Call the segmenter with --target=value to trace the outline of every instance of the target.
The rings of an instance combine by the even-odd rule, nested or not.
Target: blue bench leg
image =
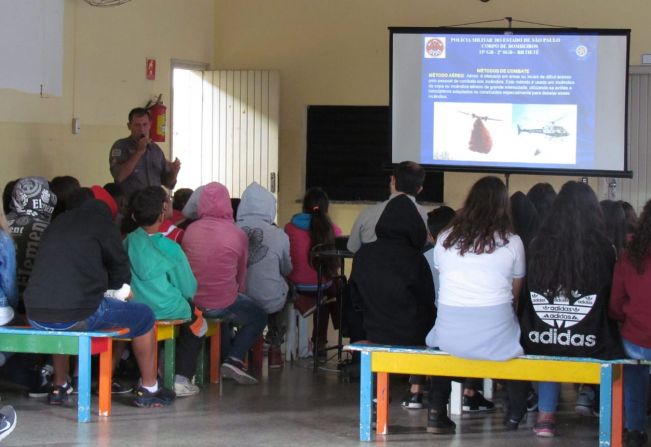
[[[600,403],[599,426],[599,446],[604,447],[611,446],[612,432],[612,400],[613,378],[613,365],[602,364],[601,367],[600,392]]]
[[[91,341],[89,336],[79,336],[79,343],[78,362],[79,366],[78,389],[78,418],[79,422],[90,422],[90,405],[91,407],[90,396],[91,366]]]
[[[371,371],[371,354],[368,352],[361,352],[360,390],[360,441],[371,441],[372,406],[373,384],[373,375]]]

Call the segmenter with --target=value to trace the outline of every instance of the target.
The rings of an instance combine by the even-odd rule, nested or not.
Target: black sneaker
[[[534,412],[538,410],[538,396],[536,392],[532,389],[531,389],[528,394],[526,404],[528,413],[529,412]]]
[[[17,421],[17,414],[12,406],[5,406],[0,409],[0,440],[4,439],[15,429]]]
[[[472,396],[463,395],[463,411],[470,412],[493,411],[495,408],[494,403],[485,399],[479,391],[475,391],[475,394]]]
[[[117,379],[113,379],[112,383],[111,392],[113,394],[127,394],[133,392],[133,387],[127,385],[123,383]]]
[[[413,393],[409,392],[402,401],[401,404],[402,408],[409,409],[420,409],[424,408],[423,403],[423,397],[422,393]]]
[[[638,447],[642,446],[646,444],[648,440],[648,436],[645,431],[631,430],[626,430],[624,434],[624,447]]]
[[[66,405],[69,401],[69,396],[72,392],[72,386],[67,382],[64,386],[57,385],[53,385],[48,395],[48,403],[51,405],[58,405],[56,406]]]
[[[525,412],[524,416],[520,416],[520,417],[507,413],[503,420],[503,425],[506,430],[513,431],[518,430],[519,424],[528,418]]]
[[[258,383],[258,380],[254,377],[247,373],[242,362],[237,359],[230,357],[224,361],[224,362],[221,366],[222,377],[235,380],[240,384],[245,385],[254,385]]]
[[[34,398],[42,398],[48,396],[52,388],[52,377],[54,372],[54,368],[50,365],[45,365],[41,368],[39,373],[40,377],[36,386],[32,388],[28,391],[28,396]]]
[[[135,406],[143,408],[162,407],[170,405],[175,398],[175,393],[166,389],[159,385],[159,390],[153,393],[142,386],[138,387],[135,392],[136,396],[134,402]]]
[[[456,428],[456,424],[451,420],[450,420],[445,411],[439,412],[439,411],[430,409],[428,412],[428,416],[426,432],[434,434],[451,434],[455,433]]]

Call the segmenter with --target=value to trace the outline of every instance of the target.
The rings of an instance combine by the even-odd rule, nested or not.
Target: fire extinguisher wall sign
[[[155,104],[154,104],[148,108],[151,120],[150,139],[155,142],[165,142],[166,126],[166,106],[162,102],[160,95]]]

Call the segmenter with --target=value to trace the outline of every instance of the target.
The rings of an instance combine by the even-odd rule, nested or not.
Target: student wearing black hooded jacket
[[[401,194],[390,201],[381,216],[376,227],[377,241],[363,245],[355,255],[351,275],[352,299],[358,301],[362,310],[365,328],[368,340],[375,343],[402,345],[424,345],[425,338],[435,319],[434,290],[431,270],[421,251],[427,238],[427,231],[423,221],[414,204],[408,197]]]
[[[426,335],[436,320],[435,294],[431,270],[422,252],[427,236],[427,229],[414,204],[406,195],[400,195],[389,201],[376,226],[377,241],[363,245],[355,255],[351,275],[351,299],[361,308],[368,341],[373,343],[397,345],[424,345]],[[455,424],[446,415],[446,405],[450,391],[450,378],[432,377],[430,392],[430,408],[427,431],[441,434],[454,432]]]

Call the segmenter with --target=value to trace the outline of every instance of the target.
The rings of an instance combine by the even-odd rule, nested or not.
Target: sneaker
[[[174,391],[177,397],[183,397],[195,395],[199,393],[200,389],[198,386],[193,383],[187,378],[183,376],[176,375],[174,385]]]
[[[409,392],[401,402],[401,407],[407,409],[420,409],[424,408],[423,403],[423,393],[413,393]]]
[[[166,389],[159,385],[159,390],[153,393],[142,386],[139,386],[136,391],[136,396],[134,400],[135,406],[143,408],[161,407],[170,405],[175,398],[175,393]]]
[[[536,392],[532,389],[531,389],[528,394],[526,403],[528,412],[534,412],[538,410],[538,396]]]
[[[275,369],[283,367],[284,363],[280,346],[270,345],[268,352],[268,367]]]
[[[520,417],[507,413],[503,420],[503,425],[506,430],[513,431],[518,430],[520,423],[526,420],[527,416],[526,412],[522,417]]]
[[[15,429],[17,422],[17,414],[12,406],[5,406],[0,409],[0,440],[5,439]]]
[[[222,377],[235,380],[242,385],[254,385],[258,383],[257,379],[246,372],[244,368],[243,364],[240,360],[230,357],[224,361],[224,362],[221,366]]]
[[[472,396],[463,395],[463,411],[469,412],[493,411],[495,407],[494,403],[485,399],[479,391],[475,391],[475,394]]]
[[[13,320],[14,316],[14,312],[12,307],[10,306],[3,306],[5,307],[0,307],[0,326],[3,326],[7,324]]]
[[[34,398],[40,398],[47,397],[52,387],[52,377],[54,373],[54,369],[53,366],[45,364],[41,369],[39,373],[40,377],[38,384],[35,388],[30,389],[27,396]]]
[[[553,420],[543,420],[545,421],[540,421],[535,424],[533,428],[533,432],[539,437],[547,438],[551,438],[555,436],[555,424]]]
[[[113,379],[111,389],[111,393],[114,394],[127,394],[133,392],[134,387],[127,385],[126,385],[117,379]]]
[[[595,392],[594,387],[582,385],[576,401],[575,407],[575,411],[579,414],[583,416],[598,416],[598,413],[595,409]]]
[[[646,431],[631,430],[625,430],[624,437],[624,447],[640,447],[646,444],[648,440],[648,436]]]
[[[456,428],[456,424],[451,420],[450,420],[445,411],[439,412],[439,411],[430,409],[428,412],[428,416],[426,432],[434,434],[451,434],[455,433]]]
[[[72,392],[72,386],[67,382],[64,386],[57,385],[53,385],[48,395],[48,403],[51,405],[58,405],[56,406],[66,405],[69,401],[69,396]]]

